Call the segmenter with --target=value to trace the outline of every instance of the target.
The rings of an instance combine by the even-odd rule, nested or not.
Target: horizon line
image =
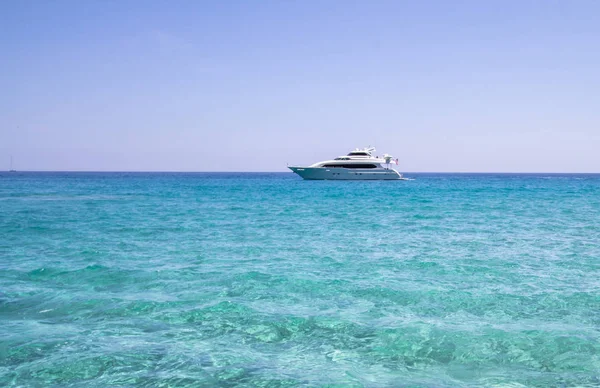
[[[183,173],[234,173],[257,174],[270,174],[274,173],[287,174],[295,174],[290,171],[193,171],[171,170],[18,170],[14,171],[6,170],[2,170],[0,173],[9,173],[13,174],[18,173]],[[402,171],[402,174],[577,174],[600,175],[600,172],[562,172],[526,171],[522,172],[510,171],[427,171]]]

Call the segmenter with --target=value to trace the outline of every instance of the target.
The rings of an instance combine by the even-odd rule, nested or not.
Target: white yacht
[[[305,179],[310,180],[406,180],[401,174],[391,167],[392,164],[398,164],[398,160],[387,154],[380,158],[372,155],[375,150],[372,146],[362,149],[356,149],[344,156],[340,156],[332,160],[328,160],[316,163],[306,167],[287,166],[288,168]]]

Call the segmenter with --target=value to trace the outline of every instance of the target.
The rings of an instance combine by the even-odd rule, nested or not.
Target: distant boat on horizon
[[[13,157],[11,154],[10,161],[10,167],[9,172],[13,173],[17,171],[13,168]]]

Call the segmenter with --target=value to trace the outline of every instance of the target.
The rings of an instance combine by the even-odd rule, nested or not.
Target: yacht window
[[[350,156],[369,156],[369,154],[365,152],[351,152],[347,155]]]
[[[374,164],[359,164],[356,163],[352,164],[329,164],[322,166],[325,168],[339,168],[358,169],[371,169],[376,168],[378,167]]]

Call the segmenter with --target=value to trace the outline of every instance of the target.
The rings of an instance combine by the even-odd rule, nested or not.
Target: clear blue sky
[[[7,169],[11,153],[19,170],[238,171],[284,171],[286,164],[305,164],[346,153],[350,148],[372,145],[399,158],[401,171],[600,172],[600,0],[496,1],[332,1],[23,1],[0,2],[0,169]]]

